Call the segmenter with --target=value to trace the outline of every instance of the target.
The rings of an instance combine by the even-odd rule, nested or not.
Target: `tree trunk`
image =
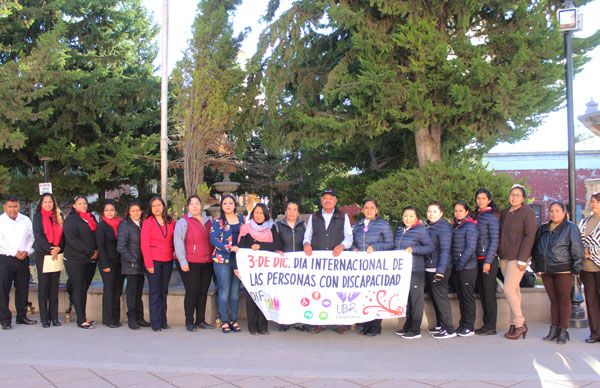
[[[188,197],[197,193],[197,186],[204,181],[204,170],[206,163],[206,150],[202,149],[199,151],[197,142],[189,138],[184,139],[183,155],[184,161],[184,183],[186,195]]]
[[[418,161],[418,166],[423,167],[427,164],[433,162],[441,161],[441,127],[436,125],[431,125],[427,128],[419,129],[415,134],[415,142]]]
[[[369,143],[368,147],[370,160],[370,169],[373,171],[377,171],[377,172],[381,171],[381,168],[378,162],[373,145]]]

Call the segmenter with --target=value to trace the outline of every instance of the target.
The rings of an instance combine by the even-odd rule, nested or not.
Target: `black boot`
[[[559,328],[559,333],[557,339],[557,343],[560,344],[564,344],[569,340],[570,340],[568,331],[566,330],[568,329]]]
[[[556,339],[558,337],[559,331],[559,327],[551,324],[549,332],[547,336],[543,337],[543,340],[547,341],[551,341]]]

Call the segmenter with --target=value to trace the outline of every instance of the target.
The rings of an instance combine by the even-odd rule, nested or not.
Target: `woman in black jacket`
[[[281,248],[283,252],[296,252],[303,251],[303,240],[306,228],[305,222],[299,219],[299,206],[297,202],[293,201],[289,201],[286,207],[284,218],[276,223],[281,242]],[[310,329],[309,325],[296,325],[297,330],[308,332]],[[279,331],[286,331],[289,329],[289,325],[281,324],[279,326]]]
[[[45,193],[41,195],[38,205],[34,214],[32,223],[33,227],[34,241],[33,247],[34,253],[33,257],[37,268],[38,276],[38,299],[40,314],[40,319],[44,328],[50,328],[50,321],[53,326],[62,326],[58,319],[58,299],[60,271],[54,272],[44,273],[43,268],[44,256],[51,255],[54,260],[58,260],[58,255],[64,249],[63,228],[63,220],[55,197],[49,193]]]
[[[250,215],[250,221],[244,224],[240,227],[239,248],[249,248],[253,250],[261,250],[274,252],[281,250],[281,244],[276,225],[271,221],[267,205],[260,203],[255,206]],[[248,292],[246,295],[246,306],[249,332],[253,335],[259,334],[264,335],[268,335],[268,321],[262,312],[251,297]],[[236,260],[233,267],[235,275],[239,277]]]
[[[87,292],[91,281],[90,274],[93,276],[92,268],[95,268],[98,253],[96,245],[95,233],[97,226],[96,220],[92,214],[88,212],[88,203],[86,198],[82,196],[76,196],[72,203],[72,208],[70,213],[66,219],[63,227],[64,231],[65,247],[64,252],[65,266],[73,287],[73,302],[77,315],[77,324],[80,328],[87,329],[94,327],[94,322],[87,321],[86,316],[86,310]]]
[[[452,236],[452,227],[444,217],[444,207],[440,202],[434,201],[429,204],[427,211],[428,229],[435,248],[433,252],[428,256],[425,264],[426,278],[431,294],[436,317],[436,326],[428,330],[436,339],[443,339],[456,337],[452,319],[452,312],[450,302],[448,297],[449,289],[449,281],[452,271],[452,265],[450,255]]]
[[[104,206],[103,210],[102,221],[99,223],[95,233],[98,250],[98,264],[103,282],[102,315],[102,323],[111,328],[117,328],[121,326],[120,319],[120,300],[123,288],[124,278],[121,273],[121,261],[119,253],[117,250],[117,237],[118,229],[121,219],[117,213],[115,205],[113,201],[107,201]]]
[[[476,255],[475,254],[478,236],[477,222],[472,219],[470,209],[467,203],[463,201],[459,201],[454,204],[454,228],[452,238],[452,246],[451,250],[454,272],[457,277],[457,293],[461,317],[459,322],[459,326],[456,331],[457,335],[465,337],[474,335],[474,327],[476,314],[475,295],[475,288],[477,273]]]
[[[541,273],[543,283],[551,303],[551,324],[549,333],[543,340],[555,340],[560,344],[564,344],[570,338],[567,330],[571,313],[571,295],[572,275],[578,275],[581,271],[584,252],[583,245],[579,231],[576,225],[567,220],[567,214],[564,204],[554,201],[550,206],[550,221],[540,226],[537,232],[533,250],[532,269],[536,272]]]
[[[492,198],[492,194],[486,188],[480,188],[476,193],[476,201],[478,207],[474,215],[479,233],[478,238],[476,252],[478,267],[478,272],[476,284],[476,288],[479,293],[483,314],[483,326],[475,330],[475,334],[480,335],[496,335],[497,309],[497,301],[496,292],[497,284],[496,280],[499,262],[497,257],[500,235],[500,218],[499,211]]]
[[[117,250],[119,252],[121,261],[121,271],[127,280],[126,293],[127,311],[128,327],[133,330],[137,330],[141,327],[149,327],[149,323],[144,320],[144,311],[142,297],[145,279],[143,269],[143,262],[140,241],[140,236],[142,221],[142,207],[139,202],[133,201],[127,207],[125,220],[121,222],[118,229]]]

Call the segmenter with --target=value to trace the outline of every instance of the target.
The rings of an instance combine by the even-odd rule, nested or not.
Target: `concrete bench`
[[[542,285],[534,288],[522,288],[522,308],[527,321],[549,323],[550,319],[550,302]],[[185,292],[183,286],[172,286],[169,291],[167,316],[169,324],[183,325],[185,320],[183,301]],[[87,318],[101,323],[102,316],[102,282],[94,282],[88,291],[87,308]],[[509,310],[503,292],[497,293],[498,301],[498,321],[497,325],[498,329],[508,328]],[[215,289],[211,286],[207,301],[206,320],[213,323],[216,317],[217,303]],[[430,298],[426,295],[422,330],[435,325],[435,313]],[[59,293],[59,310],[60,320],[64,320],[64,313],[68,305],[68,295],[62,284]],[[456,294],[450,294],[454,322],[457,327],[460,314]],[[30,288],[29,300],[38,312],[37,286],[33,284]],[[240,291],[239,317],[242,321],[246,315],[245,306],[245,291]],[[397,328],[403,322],[403,318],[384,320],[383,326],[389,328]],[[148,291],[146,287],[143,298],[145,311],[145,318],[149,321],[148,302]],[[481,326],[482,311],[480,303],[477,301],[477,315],[476,328]],[[126,322],[126,308],[124,295],[121,300],[122,322]],[[14,296],[11,296],[11,308],[14,308]],[[75,312],[73,311],[73,321],[75,321]]]

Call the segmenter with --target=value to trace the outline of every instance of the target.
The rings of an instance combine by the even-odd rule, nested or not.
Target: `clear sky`
[[[566,119],[566,109],[563,108],[548,115],[540,127],[526,139],[514,144],[500,144],[494,148],[492,152],[509,152],[526,151],[567,150]],[[169,69],[172,69],[186,47],[191,36],[191,28],[196,12],[197,0],[170,0],[169,33]],[[587,63],[583,71],[576,75],[574,81],[574,102],[576,134],[587,136],[591,133],[577,120],[577,116],[582,115],[586,108],[585,104],[592,99],[600,103],[600,46],[591,53],[593,59]],[[247,27],[252,27],[241,49],[247,57],[255,52],[257,39],[264,26],[258,23],[260,18],[265,12],[268,0],[243,0],[242,4],[237,11],[234,20],[234,27],[237,33]],[[584,15],[584,30],[575,34],[581,37],[588,36],[600,28],[600,0],[596,0],[582,8]],[[153,16],[157,24],[161,24],[162,16],[162,0],[143,0],[144,4]],[[286,9],[293,0],[282,0],[282,7]],[[156,63],[161,63],[160,57]]]

